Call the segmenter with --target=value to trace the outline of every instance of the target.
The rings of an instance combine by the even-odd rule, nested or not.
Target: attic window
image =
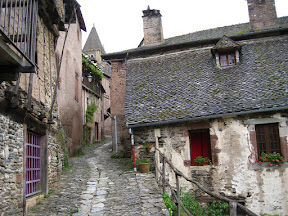
[[[215,60],[217,67],[221,68],[222,67],[232,66],[237,64],[240,62],[240,58],[239,60],[241,46],[235,42],[231,39],[224,35],[211,50],[211,51],[215,58]]]
[[[227,54],[223,54],[219,55],[219,59],[220,67],[224,67],[234,65],[236,65],[236,60],[235,53],[231,53]]]

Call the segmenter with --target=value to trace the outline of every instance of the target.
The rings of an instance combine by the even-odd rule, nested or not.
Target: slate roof
[[[105,51],[103,46],[102,45],[99,37],[95,27],[93,26],[90,32],[83,49],[83,52],[86,53],[90,51],[94,51],[99,50],[104,54],[105,54]]]
[[[191,119],[199,117],[206,117],[223,114],[265,109],[288,108],[288,35],[277,37],[238,42],[241,46],[240,62],[238,65],[219,69],[216,65],[211,50],[212,44],[210,48],[182,51],[143,58],[138,58],[127,60],[127,75],[125,107],[126,120],[129,125],[158,122],[166,122],[184,119]]]

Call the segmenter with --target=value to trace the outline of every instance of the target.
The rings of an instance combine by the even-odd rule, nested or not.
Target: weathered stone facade
[[[176,167],[187,176],[195,179],[204,186],[214,192],[222,194],[240,201],[244,202],[246,207],[260,215],[265,213],[274,214],[282,214],[288,212],[287,198],[285,194],[288,192],[284,183],[288,181],[288,165],[286,161],[282,167],[271,167],[257,163],[257,145],[255,149],[254,141],[256,138],[254,133],[255,129],[255,125],[265,122],[275,122],[279,123],[279,135],[282,141],[281,145],[283,149],[282,153],[287,161],[287,146],[288,127],[286,113],[275,113],[272,115],[265,115],[265,119],[260,116],[250,116],[220,118],[211,120],[161,126],[161,135],[159,139],[159,146],[161,150]],[[188,163],[191,159],[190,152],[190,148],[189,131],[209,128],[210,136],[211,156],[212,164],[205,166],[192,166]],[[135,140],[136,158],[153,158],[155,153],[153,149],[147,154],[143,148],[143,143],[150,142],[155,146],[155,139],[154,130],[160,127],[143,127],[134,129]],[[198,196],[206,195],[195,186],[182,179],[181,181],[181,187],[190,189]],[[167,168],[170,184],[175,184],[175,176],[171,170]]]
[[[0,115],[0,178],[0,206],[1,212],[8,212],[12,214],[18,214],[22,211],[21,207],[23,206],[23,138],[23,125],[16,122],[4,115]]]
[[[37,61],[38,69],[36,74],[21,74],[18,90],[16,82],[3,81],[0,85],[0,210],[0,215],[22,215],[29,201],[38,196],[37,194],[26,197],[26,185],[27,181],[26,175],[28,168],[26,161],[28,161],[27,134],[31,132],[39,137],[39,143],[40,170],[41,174],[40,181],[37,186],[41,193],[48,193],[49,187],[58,179],[63,167],[64,153],[62,146],[55,136],[62,130],[58,115],[59,111],[58,107],[57,98],[55,98],[54,104],[51,115],[51,123],[47,125],[53,101],[53,96],[56,89],[57,71],[55,55],[55,48],[58,29],[58,25],[49,26],[46,15],[41,14],[43,7],[39,11],[37,25]],[[33,84],[32,90],[31,109],[28,111],[28,99],[29,79],[33,76],[29,85]],[[52,16],[59,16],[58,12],[54,11],[54,15],[47,13]],[[63,8],[56,8],[61,12],[63,13]],[[30,165],[35,169],[35,165]],[[38,178],[36,175],[32,178]]]

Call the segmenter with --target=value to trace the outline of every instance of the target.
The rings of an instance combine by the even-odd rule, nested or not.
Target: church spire
[[[84,46],[83,51],[86,53],[93,51],[97,51],[97,50],[101,51],[102,54],[106,54],[103,45],[102,46],[101,42],[95,27],[93,23],[93,26],[91,30]]]

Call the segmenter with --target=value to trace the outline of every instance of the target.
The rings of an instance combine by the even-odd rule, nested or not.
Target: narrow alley
[[[111,141],[103,144],[94,145],[90,147],[85,148],[85,156],[72,158],[70,162],[73,166],[72,170],[63,172],[58,183],[51,190],[49,196],[29,211],[27,215],[30,216],[48,215],[46,216],[63,215],[83,216],[118,215],[169,215],[167,211],[159,189],[155,181],[154,174],[150,173],[146,174],[136,173],[132,171],[125,171],[125,164],[118,161],[122,159],[111,159],[110,156],[112,155],[111,146]]]

